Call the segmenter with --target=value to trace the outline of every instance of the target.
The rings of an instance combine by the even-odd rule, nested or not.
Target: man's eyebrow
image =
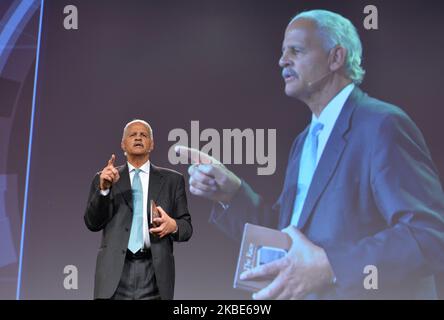
[[[282,46],[282,51],[283,51],[287,48],[296,49],[302,51],[306,50],[305,49],[305,47],[299,44],[290,44]]]

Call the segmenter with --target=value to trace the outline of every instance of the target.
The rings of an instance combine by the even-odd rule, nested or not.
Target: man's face
[[[315,88],[320,88],[316,85],[329,73],[328,60],[328,54],[323,46],[322,40],[317,30],[316,24],[310,20],[301,18],[296,20],[289,24],[286,30],[283,42],[282,51],[282,55],[279,61],[279,65],[282,69],[282,73],[285,83],[285,91],[287,95],[296,98],[303,98],[314,92]]]
[[[154,144],[149,131],[147,127],[143,124],[139,122],[135,122],[128,127],[124,135],[121,145],[122,149],[126,152],[128,156],[136,156],[147,155],[152,149]]]

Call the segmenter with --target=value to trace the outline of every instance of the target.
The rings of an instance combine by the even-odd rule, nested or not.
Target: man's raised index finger
[[[111,158],[108,160],[108,166],[114,166],[115,158],[115,154],[112,154]]]

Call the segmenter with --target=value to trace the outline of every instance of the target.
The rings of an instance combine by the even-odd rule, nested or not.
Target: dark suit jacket
[[[444,270],[444,196],[438,175],[422,135],[410,118],[399,108],[368,96],[356,87],[346,102],[337,120],[317,167],[297,226],[311,241],[324,248],[337,278],[337,284],[315,293],[306,298],[413,298],[436,298],[434,274]],[[231,236],[240,239],[245,221],[281,229],[290,224],[295,198],[300,158],[304,140],[308,131],[308,126],[294,141],[290,154],[283,191],[273,208],[266,205],[261,197],[244,181],[228,209],[224,212],[219,206],[215,206],[210,220]],[[378,270],[378,290],[365,290],[363,283],[366,274],[362,273],[366,265],[375,265]]]
[[[104,299],[110,298],[114,293],[121,277],[132,223],[133,209],[132,192],[129,174],[128,165],[118,167],[120,175],[119,181],[112,187],[108,196],[101,196],[99,189],[99,180],[100,172],[94,177],[91,187],[84,219],[86,226],[92,231],[102,231],[102,239],[97,258],[94,295],[95,298]],[[173,241],[187,241],[192,235],[191,217],[188,211],[184,179],[182,175],[172,170],[157,167],[151,164],[150,171],[148,203],[153,200],[167,212],[170,216],[176,220],[178,227],[178,231],[162,238],[150,235],[153,264],[158,287],[162,299],[173,299],[175,276],[175,269],[173,251]]]

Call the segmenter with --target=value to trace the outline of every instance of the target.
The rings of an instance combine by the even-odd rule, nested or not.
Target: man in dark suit
[[[295,140],[291,150],[282,193],[273,207],[267,206],[261,197],[244,181],[208,155],[191,150],[191,158],[198,162],[190,167],[190,191],[194,194],[216,201],[210,220],[231,236],[240,239],[245,222],[283,229],[292,237],[292,245],[286,257],[255,268],[241,276],[245,279],[272,278],[272,283],[252,296],[258,299],[331,299],[344,298],[411,299],[436,297],[435,275],[444,270],[444,195],[436,169],[422,135],[411,119],[398,107],[370,97],[358,88],[365,74],[361,66],[362,47],[356,30],[349,20],[337,14],[322,10],[314,10],[298,14],[289,24],[285,33],[280,61],[286,94],[304,102],[313,113],[311,123]],[[179,147],[177,151],[186,154],[190,149]]]
[[[102,231],[102,239],[97,258],[94,295],[95,299],[173,299],[175,275],[175,269],[173,251],[173,241],[188,241],[192,234],[191,218],[188,211],[184,179],[182,175],[172,170],[157,167],[150,163],[149,158],[154,146],[152,130],[149,124],[142,120],[134,120],[125,125],[121,146],[127,158],[127,164],[119,167],[114,166],[115,157],[113,154],[105,168],[94,177],[91,187],[84,219],[86,226],[92,231]],[[150,205],[152,199],[157,203],[160,216],[153,219],[153,225],[150,225]]]

